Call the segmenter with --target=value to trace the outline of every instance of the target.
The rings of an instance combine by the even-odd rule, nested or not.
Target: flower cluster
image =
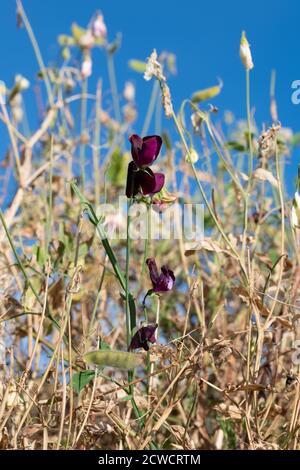
[[[158,157],[162,143],[161,137],[157,135],[149,136],[142,138],[134,133],[129,138],[131,145],[131,150],[132,160],[128,166],[126,189],[126,197],[132,198],[139,194],[142,196],[151,196],[151,202],[162,211],[164,206],[173,202],[177,198],[163,189],[165,181],[165,176],[161,173],[154,173],[150,167]],[[175,277],[173,271],[169,269],[166,265],[162,266],[160,274],[154,258],[148,258],[146,261],[149,271],[152,287],[145,296],[143,304],[145,305],[145,300],[147,296],[153,293],[160,293],[172,290],[175,282]],[[157,324],[153,326],[150,325],[141,327],[134,335],[129,346],[129,350],[141,348],[149,350],[149,343],[155,343],[156,339],[155,332],[158,326]]]
[[[150,279],[151,279],[153,288],[148,291],[145,297],[144,302],[147,296],[153,293],[157,293],[156,294],[169,291],[173,288],[175,281],[175,276],[172,270],[171,270],[165,265],[161,267],[161,273],[159,273],[156,262],[154,258],[149,258],[145,261],[149,269]],[[142,326],[134,335],[129,346],[129,350],[135,349],[142,348],[147,351],[149,350],[149,342],[153,344],[156,342],[156,330],[159,324],[152,325]]]

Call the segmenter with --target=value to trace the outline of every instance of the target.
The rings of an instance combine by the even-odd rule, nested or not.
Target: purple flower
[[[131,151],[132,157],[135,163],[138,168],[143,168],[152,165],[158,156],[162,144],[162,140],[160,136],[155,135],[142,138],[135,134],[134,134],[129,137],[129,141],[131,142]]]
[[[133,197],[139,193],[145,196],[158,193],[162,188],[164,186],[165,178],[164,174],[160,173],[153,173],[149,167],[157,158],[162,144],[162,140],[160,136],[149,136],[142,138],[135,134],[129,137],[131,144],[131,152],[133,161],[129,163],[128,168],[126,191],[126,195],[128,198]]]
[[[152,282],[153,288],[151,291],[156,293],[165,292],[172,290],[175,282],[175,277],[173,271],[171,270],[165,265],[161,267],[161,274],[159,274],[156,263],[154,258],[149,258],[145,261],[149,269],[150,277]]]
[[[135,349],[142,348],[147,351],[149,350],[149,346],[148,342],[152,343],[152,344],[156,342],[155,332],[158,326],[158,324],[154,324],[156,325],[148,325],[140,328],[134,335],[131,340],[131,342],[128,349],[130,350]]]

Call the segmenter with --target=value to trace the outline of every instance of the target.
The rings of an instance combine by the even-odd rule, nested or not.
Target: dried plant
[[[133,82],[125,82],[123,96],[118,91],[113,58],[121,43],[118,37],[110,43],[103,15],[98,11],[85,29],[73,23],[70,35],[62,34],[58,39],[62,60],[47,68],[22,4],[18,1],[18,19],[27,30],[38,64],[38,108],[36,130],[26,132],[26,93],[30,83],[18,74],[1,101],[0,119],[10,141],[6,149],[2,143],[0,259],[0,449],[299,449],[300,388],[299,373],[300,305],[298,295],[300,284],[299,229],[298,218],[299,180],[293,202],[284,186],[284,169],[298,137],[273,119],[269,130],[259,131],[251,111],[250,76],[256,76],[248,42],[243,32],[241,56],[246,72],[245,122],[206,104],[221,92],[222,84],[198,92],[184,102],[176,115],[167,78],[175,71],[174,54],[152,52],[147,62],[132,59],[129,64],[147,89],[152,81],[153,88],[140,139],[136,132],[138,109]],[[205,204],[205,238],[193,244],[182,238],[151,239],[150,213],[161,214],[177,202]],[[138,200],[148,213],[146,240],[137,240],[129,234],[135,218],[125,211],[117,216],[102,216],[102,203],[115,204],[126,192],[128,209]],[[109,91],[103,90],[100,76],[95,91],[89,83],[94,55],[106,53],[110,83]],[[116,241],[105,236],[104,227],[109,222],[126,235]],[[154,118],[157,136],[149,135]],[[182,223],[175,210],[175,225]],[[163,121],[162,109],[169,120]]]

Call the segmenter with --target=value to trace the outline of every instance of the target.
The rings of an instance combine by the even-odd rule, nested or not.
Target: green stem
[[[17,0],[17,5],[18,11],[21,17],[26,29],[34,50],[38,64],[42,73],[46,88],[49,102],[51,107],[54,105],[54,100],[53,96],[50,82],[47,70],[44,63],[38,44],[33,31],[22,4],[20,0]]]
[[[232,244],[227,236],[224,231],[216,217],[215,213],[208,200],[203,187],[198,177],[197,172],[195,166],[192,162],[192,157],[181,127],[173,110],[173,114],[172,116],[176,127],[178,131],[185,149],[187,153],[191,163],[192,168],[199,190],[207,208],[216,226],[222,237],[226,243],[230,248],[233,254],[240,260],[240,257],[234,246]],[[246,271],[243,265],[241,265],[244,273],[247,277]]]
[[[251,119],[250,96],[250,72],[247,68],[246,73],[246,108],[247,116],[248,138],[249,155],[248,174],[248,182],[247,189],[245,197],[244,206],[244,226],[242,246],[242,259],[245,259],[246,242],[248,227],[248,221],[249,199],[250,191],[252,182],[253,168],[253,151],[252,144],[251,123]]]
[[[126,319],[127,341],[127,346],[128,348],[131,340],[132,329],[136,326],[136,320],[135,315],[133,316],[130,311],[129,298],[129,275],[130,253],[131,242],[130,235],[130,210],[132,203],[132,197],[127,204],[127,228],[126,251],[126,262],[125,281],[126,303]]]
[[[92,205],[85,197],[74,182],[71,182],[71,187],[75,194],[76,194],[80,201],[87,209],[91,223],[94,225],[99,236],[104,249],[112,265],[113,269],[123,291],[126,295],[126,280],[124,275],[119,265],[115,255],[106,236],[106,234],[101,221],[97,217]],[[135,319],[136,317],[136,311],[134,297],[128,289],[128,301],[130,313],[130,318]]]
[[[95,125],[94,134],[94,140],[93,161],[94,171],[95,199],[95,203],[98,204],[100,203],[100,176],[99,172],[100,158],[100,145],[101,139],[100,141],[101,129],[100,115],[101,107],[101,89],[102,85],[100,80],[97,85],[96,100]]]
[[[80,133],[81,133],[80,139],[81,137],[80,154],[80,163],[82,183],[82,187],[84,190],[85,186],[85,143],[81,140],[86,138],[85,137],[86,128],[87,110],[87,101],[86,97],[87,93],[87,78],[83,78],[82,80],[81,99],[81,129]]]
[[[29,277],[28,276],[26,271],[20,258],[15,247],[12,239],[5,221],[3,213],[0,207],[0,218],[5,232],[11,248],[15,257],[20,270],[22,273],[24,277],[25,281],[31,290],[39,304],[43,307],[43,303],[40,299],[38,294]]]
[[[247,116],[248,134],[249,156],[249,186],[251,183],[252,176],[253,170],[253,148],[252,144],[251,123],[251,119],[250,98],[250,71],[246,69],[246,100]]]
[[[147,232],[145,240],[144,250],[144,254],[142,268],[141,274],[143,275],[145,271],[146,263],[146,261],[148,257],[150,252],[151,240],[151,225],[152,207],[150,202],[148,205],[147,203]]]
[[[114,63],[113,54],[109,52],[108,53],[107,57],[108,65],[108,72],[110,84],[112,95],[113,104],[114,112],[115,117],[118,122],[121,123],[121,114],[119,100],[118,94],[116,77]]]
[[[157,96],[159,91],[159,83],[156,79],[153,84],[152,92],[151,95],[146,115],[145,120],[143,126],[141,135],[144,136],[147,134],[151,121],[154,112],[155,106],[157,100]]]

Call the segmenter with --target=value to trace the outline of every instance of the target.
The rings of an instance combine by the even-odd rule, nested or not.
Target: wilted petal
[[[135,349],[142,348],[148,352],[149,348],[148,342],[152,343],[152,344],[156,342],[155,333],[156,330],[158,326],[157,324],[153,325],[148,325],[144,327],[141,327],[134,335],[129,346],[129,350]]]
[[[151,280],[153,284],[154,286],[158,280],[159,276],[159,275],[155,259],[153,258],[148,258],[146,261],[146,263],[148,267]]]
[[[158,279],[156,284],[154,287],[154,292],[166,292],[172,290],[174,283],[175,279],[174,275],[172,271],[170,271],[166,268],[164,272],[162,267],[162,272]]]
[[[154,292],[157,293],[162,292],[166,292],[172,290],[175,282],[175,277],[173,271],[166,266],[162,266],[161,270],[161,274],[159,276],[156,263],[153,257],[146,260],[149,270],[150,277],[152,282],[153,288],[150,292]]]

